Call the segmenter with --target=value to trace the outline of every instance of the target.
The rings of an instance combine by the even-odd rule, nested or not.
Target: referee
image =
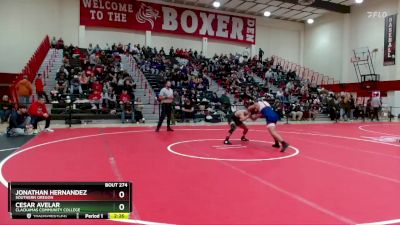
[[[159,132],[159,130],[162,124],[165,117],[166,115],[167,117],[167,131],[173,131],[170,126],[171,115],[172,111],[172,103],[174,98],[173,95],[173,91],[171,88],[171,81],[167,80],[164,88],[162,88],[159,94],[159,98],[161,102],[161,113],[156,131],[157,132]]]

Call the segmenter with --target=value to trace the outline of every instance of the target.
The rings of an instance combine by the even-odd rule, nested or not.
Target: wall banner
[[[85,26],[94,27],[104,27],[128,29],[186,35],[238,42],[250,44],[255,44],[256,26],[256,22],[255,18],[228,15],[224,14],[184,8],[166,5],[144,2],[133,0],[80,0],[80,24]]]

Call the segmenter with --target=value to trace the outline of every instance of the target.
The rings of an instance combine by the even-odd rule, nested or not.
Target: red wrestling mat
[[[176,127],[173,133],[164,131],[156,133],[148,128],[111,128],[59,129],[53,134],[42,133],[1,164],[2,183],[9,181],[132,181],[134,211],[129,222],[143,224],[160,223],[191,224],[350,224],[383,221],[390,223],[400,222],[400,145],[396,140],[400,134],[400,127],[395,123],[369,123],[362,124],[284,125],[280,125],[278,129],[291,146],[284,154],[271,147],[272,140],[264,126],[250,126],[248,137],[251,141],[245,144],[236,139],[242,134],[239,128],[232,138],[233,146],[222,145],[228,126],[208,126]],[[10,220],[7,211],[7,187],[0,185],[0,224],[27,224],[29,220]],[[83,220],[30,220],[28,224],[124,224],[116,221]]]

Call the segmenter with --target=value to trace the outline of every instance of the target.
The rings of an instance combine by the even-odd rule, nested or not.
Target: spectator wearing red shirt
[[[31,118],[31,122],[33,126],[34,131],[33,132],[34,134],[38,134],[37,126],[38,122],[45,120],[46,122],[45,127],[45,131],[48,132],[54,132],[53,130],[49,128],[51,119],[50,114],[49,114],[45,104],[45,100],[43,96],[39,97],[37,101],[32,104],[29,108],[28,112]]]
[[[60,36],[60,38],[57,42],[57,49],[64,49],[64,42],[62,38]]]
[[[49,103],[49,99],[48,96],[44,90],[43,77],[41,74],[38,74],[36,80],[35,79],[36,92],[38,97],[44,97],[46,99],[46,103]]]
[[[122,62],[121,61],[121,56],[120,55],[116,53],[116,54],[113,55],[114,61]]]
[[[82,57],[84,54],[77,45],[73,50],[72,57],[78,59],[82,58]]]
[[[101,92],[100,92],[96,90],[94,90],[94,92],[89,96],[89,100],[92,106],[92,109],[98,109],[99,107],[100,101],[101,103],[102,97]]]
[[[100,83],[97,79],[93,84],[92,86],[92,90],[95,91],[96,91],[100,93],[103,91],[103,85],[101,84]]]
[[[130,102],[131,102],[131,98],[127,91],[128,90],[123,90],[122,94],[120,96],[120,104],[124,104]]]
[[[122,124],[126,122],[126,114],[130,114],[131,115],[132,123],[134,122],[134,112],[133,107],[131,102],[131,98],[127,90],[123,90],[121,95],[120,96],[119,102],[121,107],[122,112],[121,117]]]

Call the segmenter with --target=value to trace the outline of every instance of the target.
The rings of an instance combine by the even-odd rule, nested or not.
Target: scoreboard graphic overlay
[[[132,211],[132,186],[131,182],[32,182],[10,182],[8,188],[8,196],[9,200],[8,209],[12,219],[129,219],[129,216]]]

